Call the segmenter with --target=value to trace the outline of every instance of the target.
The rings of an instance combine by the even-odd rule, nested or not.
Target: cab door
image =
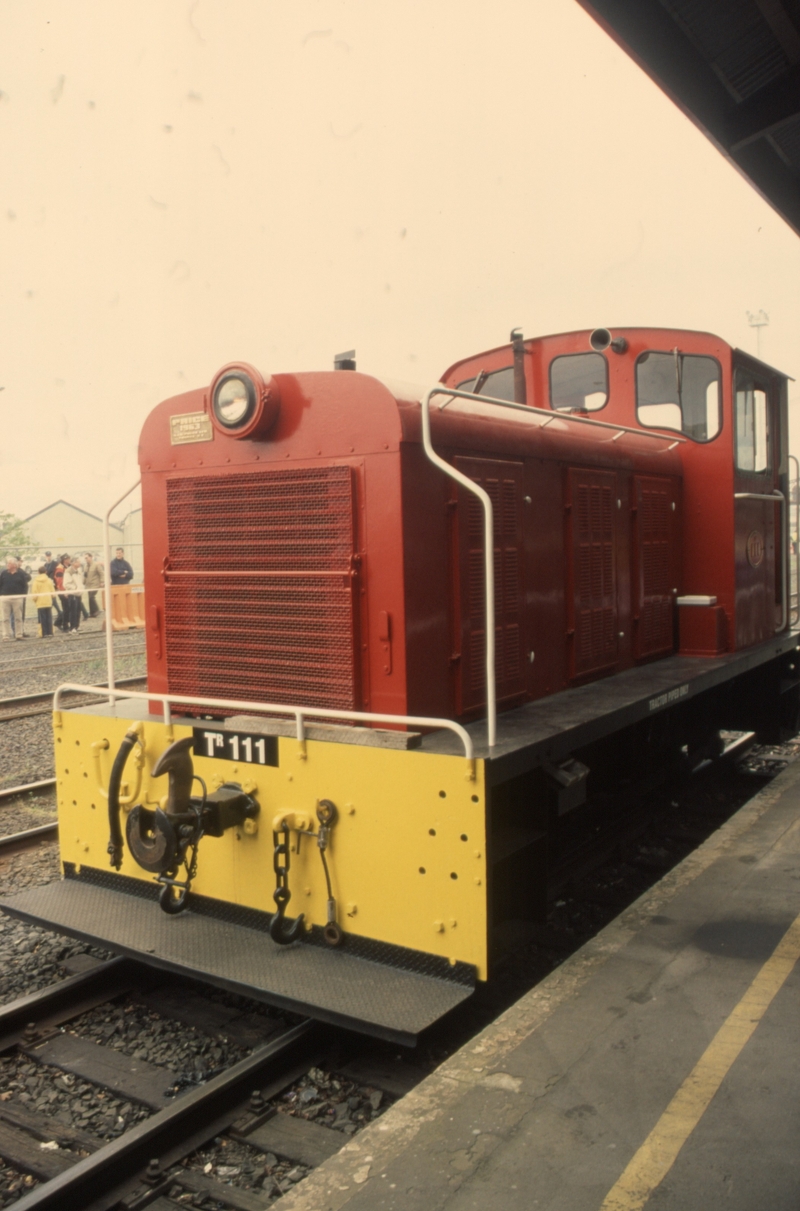
[[[786,532],[787,510],[783,442],[781,379],[772,376],[761,364],[742,360],[735,366],[733,408],[734,428],[735,616],[735,648],[740,649],[769,639],[786,624],[784,572],[787,536]]]

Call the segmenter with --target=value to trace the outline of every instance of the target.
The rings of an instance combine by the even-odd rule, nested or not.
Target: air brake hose
[[[110,775],[108,787],[108,814],[110,835],[107,851],[111,859],[111,864],[117,871],[121,867],[123,852],[123,840],[120,822],[120,813],[119,794],[124,768],[130,752],[139,739],[141,724],[136,724],[126,732],[115,758]]]

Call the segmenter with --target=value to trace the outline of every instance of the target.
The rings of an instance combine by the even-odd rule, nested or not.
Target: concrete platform
[[[643,1207],[685,1211],[722,1207],[729,1211],[796,1211],[800,1204],[800,809],[800,761],[742,808],[722,829],[502,1017],[280,1201],[281,1211],[370,1211],[374,1208],[419,1211],[629,1211]]]

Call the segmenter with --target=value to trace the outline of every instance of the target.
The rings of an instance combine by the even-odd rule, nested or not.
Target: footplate
[[[450,964],[447,959],[354,937],[341,949],[331,949],[313,929],[304,939],[289,946],[275,945],[268,933],[270,915],[196,895],[180,916],[167,916],[156,907],[157,885],[84,867],[79,874],[66,863],[66,879],[0,899],[0,908],[11,915],[155,966],[330,1023],[411,1046],[421,1032],[470,996],[475,985],[475,969],[465,963]]]

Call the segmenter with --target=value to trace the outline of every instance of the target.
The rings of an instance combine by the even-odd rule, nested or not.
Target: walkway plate
[[[0,899],[0,909],[13,916],[168,971],[197,979],[322,1021],[411,1046],[422,1031],[470,996],[474,989],[474,970],[417,952],[384,947],[350,935],[340,949],[332,949],[316,938],[286,946],[276,945],[266,933],[269,915],[195,896],[190,907],[176,917],[164,914],[157,904],[158,886],[83,868],[79,875],[67,864],[66,879]]]

